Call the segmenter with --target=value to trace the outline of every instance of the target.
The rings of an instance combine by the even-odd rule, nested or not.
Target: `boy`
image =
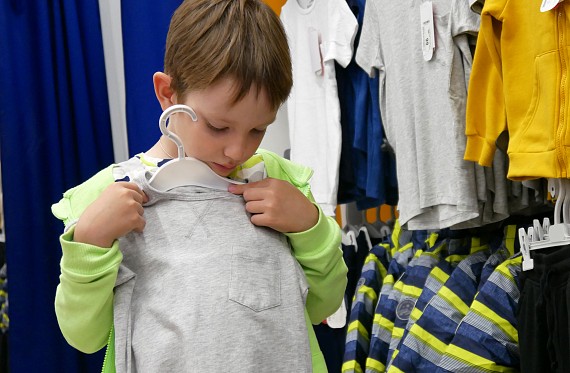
[[[184,104],[193,108],[199,118],[195,123],[182,113],[171,116],[168,129],[181,138],[187,155],[203,161],[217,174],[226,177],[243,178],[255,175],[251,170],[260,170],[268,177],[228,188],[231,193],[193,189],[160,193],[152,190],[140,176],[154,173],[158,165],[178,154],[175,144],[162,136],[149,151],[117,165],[111,165],[81,185],[66,192],[63,199],[52,207],[53,213],[65,223],[66,229],[60,240],[63,252],[60,281],[56,294],[55,308],[61,330],[68,342],[81,351],[91,353],[108,346],[103,371],[303,371],[326,372],[326,367],[311,325],[319,323],[337,309],[343,297],[347,272],[340,249],[340,231],[334,219],[325,216],[311,196],[308,181],[311,171],[258,148],[268,125],[274,121],[278,107],[286,100],[292,84],[290,59],[286,36],[278,18],[265,4],[255,0],[187,0],[174,12],[167,38],[164,73],[155,73],[153,80],[156,95],[163,110],[175,104]],[[222,250],[240,240],[247,230],[267,241],[267,253],[281,250],[278,259],[248,258],[249,252],[230,251],[215,258],[221,265],[218,279],[199,274],[218,264],[199,266],[202,250],[191,245],[201,234],[188,233],[188,245],[169,245],[176,237],[158,237],[164,246],[147,252],[174,268],[185,256],[169,256],[167,250],[183,247],[192,253],[186,265],[194,267],[176,273],[182,286],[154,288],[164,280],[143,272],[129,272],[138,255],[145,256],[150,233],[180,222],[175,216],[194,202],[176,202],[171,217],[159,218],[160,210],[154,209],[160,198],[186,198],[190,195],[211,197],[207,212],[180,228],[192,230],[197,223]],[[263,318],[271,321],[271,312],[290,312],[281,305],[290,276],[266,277],[276,263],[294,278],[296,268],[300,269],[298,294],[309,288],[305,302],[293,302],[290,310],[301,304],[301,320],[289,317],[286,325],[279,319],[252,330],[247,326]],[[219,236],[228,233],[211,221],[231,224],[234,215],[245,216],[251,221],[219,244]],[[234,301],[209,308],[200,301],[217,292]],[[283,348],[290,338],[276,333],[274,327],[281,327],[279,334],[298,331],[306,333],[299,343]],[[264,295],[238,294],[242,285],[249,282]],[[226,217],[212,216],[215,206],[229,206]],[[287,265],[287,258],[279,247],[284,242],[295,265]],[[240,280],[224,284],[228,270]],[[208,319],[208,314],[217,311],[226,312],[221,318]],[[249,267],[240,267],[243,259],[250,260]],[[263,342],[272,338],[280,342],[274,345]],[[149,308],[161,310],[149,316]],[[238,322],[226,323],[233,317],[238,317]],[[306,354],[309,366],[302,364]],[[187,319],[179,320],[182,311]],[[196,211],[187,211],[190,218]]]

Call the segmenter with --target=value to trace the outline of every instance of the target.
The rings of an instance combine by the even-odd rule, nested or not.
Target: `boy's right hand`
[[[108,186],[94,202],[87,207],[80,217],[76,225],[74,235],[74,241],[105,248],[111,247],[114,241],[132,231],[142,232],[145,226],[145,221],[143,215],[143,208],[142,204],[148,201],[148,198],[135,183],[129,182],[117,182]]]

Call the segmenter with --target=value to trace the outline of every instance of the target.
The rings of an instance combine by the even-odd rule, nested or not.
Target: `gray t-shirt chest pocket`
[[[254,252],[249,248],[242,246],[233,246],[232,250],[230,279],[229,286],[229,299],[258,312],[279,306],[281,303],[281,267],[278,255],[271,255],[271,248],[268,248],[267,253]]]

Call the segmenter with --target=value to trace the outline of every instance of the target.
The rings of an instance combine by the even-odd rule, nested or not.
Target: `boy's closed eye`
[[[208,122],[206,122],[206,126],[211,130],[215,132],[221,132],[228,129],[228,127],[219,127],[215,126]]]
[[[228,130],[230,128],[228,127],[219,127],[212,124],[208,122],[206,122],[206,124],[207,128],[208,128],[214,132],[223,132]],[[267,128],[267,127],[263,128],[255,128],[251,130],[252,133],[257,134],[263,134],[266,132]]]

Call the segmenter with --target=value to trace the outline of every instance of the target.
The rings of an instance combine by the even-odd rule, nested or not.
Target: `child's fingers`
[[[245,208],[247,212],[254,214],[260,214],[265,212],[265,208],[263,202],[261,201],[250,201],[246,203]]]
[[[146,221],[141,215],[138,220],[136,225],[133,230],[140,233],[143,232],[144,229],[146,225]]]
[[[230,184],[228,188],[228,192],[238,195],[242,195],[246,188],[245,188],[247,184],[240,185],[236,184]]]
[[[245,184],[232,184],[228,187],[228,191],[234,194],[243,194],[245,191],[254,189],[263,188],[269,186],[273,179],[271,178],[267,178],[262,180]]]
[[[118,182],[117,184],[124,187],[124,188],[129,189],[135,192],[136,192],[136,194],[133,198],[138,202],[142,204],[148,202],[149,199],[147,195],[140,189],[138,185],[132,182]]]
[[[257,226],[272,227],[270,220],[265,214],[253,214],[250,219],[251,223]]]
[[[264,186],[258,185],[252,186],[248,186],[240,185],[238,190],[236,192],[229,190],[234,194],[238,195],[242,195],[246,202],[266,199],[268,194],[268,190]]]

